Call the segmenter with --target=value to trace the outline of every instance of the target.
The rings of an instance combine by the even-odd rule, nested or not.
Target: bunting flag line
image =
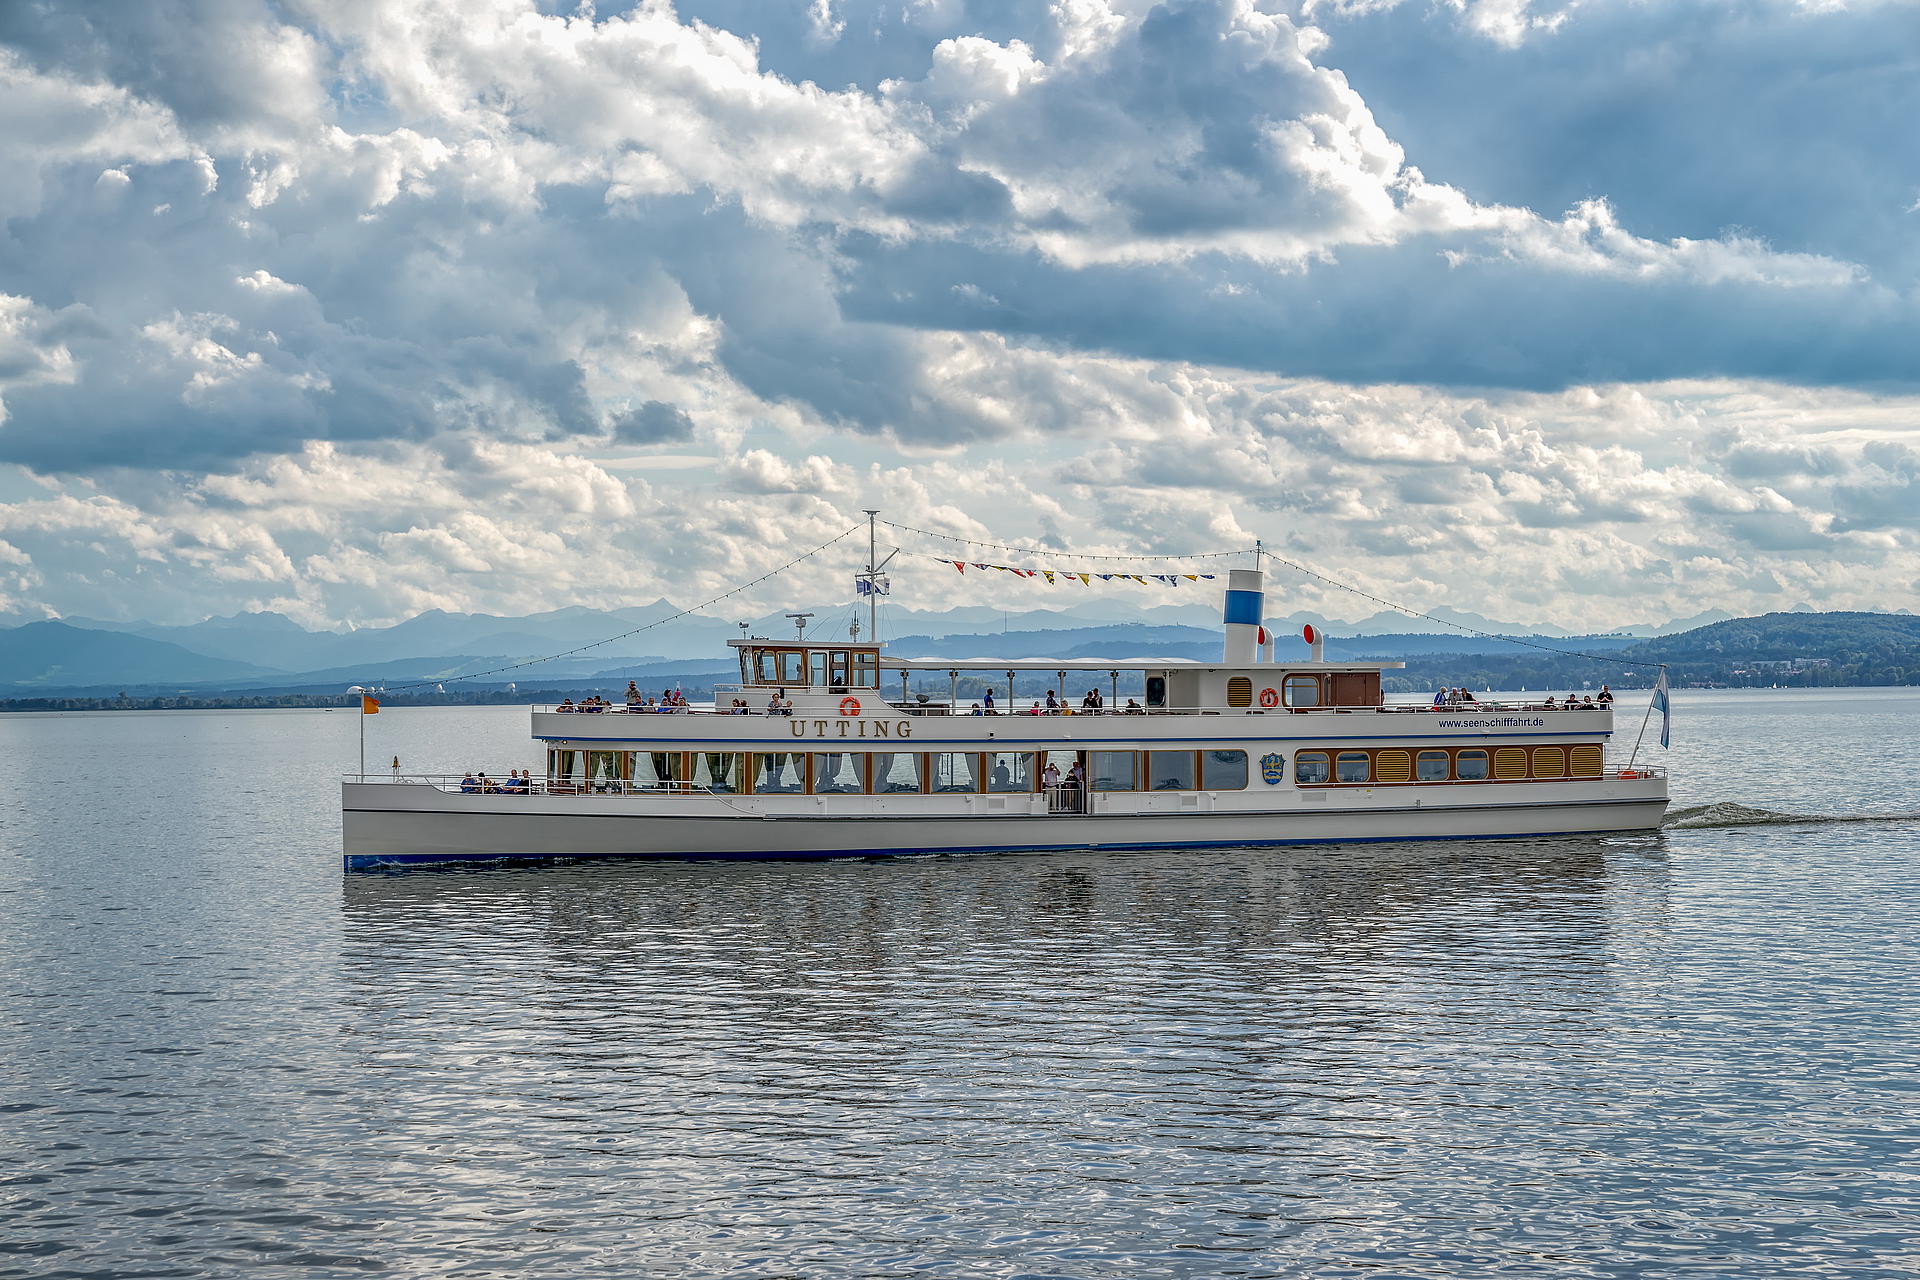
[[[1025,578],[1043,578],[1047,583],[1055,585],[1078,583],[1089,587],[1095,580],[1103,582],[1130,582],[1146,585],[1157,583],[1168,586],[1179,586],[1183,580],[1189,582],[1213,581],[1218,575],[1207,573],[1156,574],[1150,575],[1033,568],[986,562],[972,562],[936,557],[926,557],[949,566],[964,575],[969,568],[982,573],[990,571],[1010,574]]]

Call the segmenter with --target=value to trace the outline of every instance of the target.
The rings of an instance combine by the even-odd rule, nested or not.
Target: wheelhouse
[[[728,642],[737,652],[742,685],[766,687],[819,689],[841,694],[851,689],[877,689],[879,681],[879,644],[780,642],[750,639]]]

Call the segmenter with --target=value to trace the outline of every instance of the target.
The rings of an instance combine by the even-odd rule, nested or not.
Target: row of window
[[[1038,792],[1050,763],[1064,779],[1080,756],[1074,751],[954,753],[880,752],[780,752],[770,753],[642,752],[554,749],[549,752],[549,785],[589,790],[685,790],[738,794],[1009,794]],[[1086,785],[1093,791],[1242,790],[1248,785],[1247,754],[1243,750],[1091,751],[1084,753]]]
[[[1038,792],[1049,763],[1065,778],[1082,754],[1072,751],[1032,752],[649,752],[555,749],[549,751],[549,784],[590,790],[679,789],[736,794],[1006,794]],[[1530,747],[1320,750],[1298,750],[1293,757],[1293,780],[1302,787],[1599,778],[1603,771],[1603,748],[1593,744]],[[1243,790],[1249,781],[1247,752],[1240,750],[1085,751],[1085,783],[1093,792]]]
[[[1599,778],[1603,770],[1603,750],[1596,744],[1487,748],[1435,748],[1413,752],[1403,749],[1295,752],[1294,779],[1300,786],[1459,782],[1535,779]]]

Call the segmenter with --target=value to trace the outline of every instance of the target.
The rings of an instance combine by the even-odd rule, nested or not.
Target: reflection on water
[[[934,860],[743,867],[690,864],[348,879],[342,984],[359,1033],[358,1073],[380,1081],[388,1155],[434,1148],[498,1214],[536,1211],[539,1195],[515,1180],[538,1152],[556,1180],[585,1179],[612,1218],[648,1223],[651,1255],[666,1269],[699,1252],[714,1269],[751,1272],[754,1257],[810,1258],[828,1271],[901,1273],[965,1256],[971,1272],[1118,1274],[1144,1266],[1213,1274],[1260,1274],[1281,1250],[1353,1263],[1426,1234],[1431,1217],[1493,1212],[1515,1178],[1570,1150],[1538,1102],[1512,1142],[1520,1086],[1569,1111],[1588,1108],[1582,1075],[1603,1070],[1617,933],[1659,928],[1666,882],[1658,840],[1408,849]],[[1399,1221],[1411,1179],[1427,1187],[1422,1218]]]
[[[673,863],[339,875],[325,757],[354,727],[322,751],[272,716],[0,723],[19,770],[0,819],[0,1277],[176,1275],[741,1276],[1576,1276],[1909,1277],[1920,1227],[1913,1079],[1920,1061],[1918,823],[1683,825],[1650,835],[1505,843],[725,865]],[[1842,817],[1920,809],[1886,725],[1846,779],[1759,790],[1696,772],[1697,803]],[[117,749],[125,787],[77,807],[58,785]],[[1780,726],[1732,703],[1727,758],[1764,757]],[[1833,749],[1853,703],[1794,728]],[[435,732],[467,738],[466,719],[424,717],[406,732]],[[174,786],[184,757],[201,775]]]

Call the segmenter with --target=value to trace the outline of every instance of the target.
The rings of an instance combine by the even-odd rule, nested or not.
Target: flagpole
[[[1666,664],[1660,664],[1660,676],[1656,680],[1656,684],[1650,696],[1629,762],[1628,769],[1633,768],[1649,721],[1654,701],[1658,698],[1661,680],[1665,678]]]

